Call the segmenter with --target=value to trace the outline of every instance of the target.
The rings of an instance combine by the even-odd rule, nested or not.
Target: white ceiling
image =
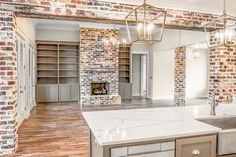
[[[151,4],[157,7],[164,8],[168,8],[182,10],[192,11],[217,14],[222,14],[223,10],[223,0],[147,0],[147,3]],[[234,0],[226,0],[227,5],[227,9],[228,13],[235,15],[236,15],[236,1]],[[133,4],[138,5],[143,3],[143,0],[102,0],[100,1],[118,2],[128,4]]]

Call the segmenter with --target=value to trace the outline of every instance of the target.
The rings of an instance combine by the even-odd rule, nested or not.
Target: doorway
[[[18,72],[17,79],[17,94],[18,100],[17,98],[18,108],[18,117],[20,121],[20,123],[24,120],[25,114],[26,96],[26,81],[25,76],[26,72],[25,59],[24,55],[25,49],[25,40],[21,35],[17,33],[16,50],[17,48],[17,74]]]
[[[132,73],[133,91],[133,97],[146,98],[147,98],[147,55],[145,54],[132,54]]]

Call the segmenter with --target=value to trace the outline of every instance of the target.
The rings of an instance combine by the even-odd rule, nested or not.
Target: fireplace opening
[[[91,95],[108,95],[109,89],[109,84],[107,83],[91,83]]]

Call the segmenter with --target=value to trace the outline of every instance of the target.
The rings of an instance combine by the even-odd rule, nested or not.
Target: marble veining
[[[236,104],[232,104],[230,105],[220,105],[216,110],[217,116],[215,117],[210,116],[210,105],[191,106],[175,107],[158,108],[144,109],[138,109],[107,111],[83,112],[83,115],[90,128],[96,139],[96,143],[102,146],[109,145],[120,144],[145,141],[154,140],[165,139],[169,139],[189,136],[200,135],[211,133],[217,133],[222,129],[200,122],[196,119],[212,118],[230,116],[236,116]]]

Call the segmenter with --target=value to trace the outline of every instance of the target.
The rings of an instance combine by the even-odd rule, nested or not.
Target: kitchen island
[[[220,105],[216,110],[217,116],[210,116],[210,105],[209,105],[174,107],[161,108],[139,109],[107,111],[91,112],[83,112],[83,115],[91,131],[90,138],[90,156],[93,157],[127,157],[125,156],[140,157],[188,157],[193,155],[199,157],[216,157],[217,133],[223,129],[198,121],[204,119],[231,117],[236,116],[236,104],[231,104],[229,105]]]

